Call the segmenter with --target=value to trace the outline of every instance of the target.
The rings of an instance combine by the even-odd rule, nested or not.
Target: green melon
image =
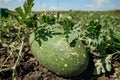
[[[61,76],[67,77],[71,77],[76,76],[80,74],[86,69],[88,62],[88,54],[87,54],[85,49],[81,42],[82,41],[77,41],[76,45],[74,46],[76,47],[71,47],[64,37],[63,35],[55,35],[54,37],[50,38],[49,37],[47,41],[45,41],[41,40],[41,45],[39,45],[39,42],[35,40],[35,35],[33,32],[30,36],[29,40],[31,48],[31,50],[36,59],[42,63],[42,65],[49,69],[51,71]]]

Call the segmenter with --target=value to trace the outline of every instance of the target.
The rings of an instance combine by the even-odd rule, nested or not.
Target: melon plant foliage
[[[45,66],[50,70],[59,75],[67,77],[75,76],[81,74],[87,67],[88,62],[89,64],[89,58],[88,53],[91,54],[97,58],[95,62],[94,61],[95,70],[95,74],[99,74],[103,73],[110,72],[112,68],[112,59],[114,55],[120,55],[120,30],[120,26],[113,26],[112,23],[116,24],[120,24],[118,23],[114,23],[116,22],[108,17],[108,16],[102,19],[102,21],[98,19],[98,20],[91,19],[87,20],[79,19],[82,21],[78,21],[74,19],[73,20],[74,16],[62,15],[58,13],[56,14],[45,14],[39,15],[35,13],[32,13],[32,8],[34,4],[34,0],[26,0],[28,1],[24,3],[23,7],[19,7],[15,9],[15,12],[9,11],[8,11],[11,16],[26,30],[26,33],[24,37],[30,37],[29,40],[32,52],[35,57]],[[107,24],[107,28],[105,27],[106,25],[104,22],[108,22]],[[1,31],[3,31],[4,32],[2,28]],[[119,20],[117,17],[116,20],[117,18],[119,22]],[[112,20],[113,22],[109,21]],[[0,25],[4,26],[1,24],[0,24]],[[28,34],[31,33],[31,35]]]

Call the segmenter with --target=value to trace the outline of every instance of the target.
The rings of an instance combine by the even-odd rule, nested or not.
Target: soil
[[[113,67],[111,72],[104,74],[98,75],[100,76],[94,75],[93,76],[93,72],[92,74],[94,68],[93,61],[93,59],[88,60],[90,61],[87,69],[80,75],[75,77],[69,78],[65,78],[57,75],[53,73],[47,69],[43,66],[42,65],[42,64],[35,59],[31,52],[29,47],[29,43],[27,42],[25,42],[24,45],[23,53],[19,65],[17,65],[16,72],[15,74],[16,80],[120,80],[120,59],[114,60],[113,59],[112,65]],[[17,56],[18,51],[13,52],[9,49],[5,47],[0,47],[1,48],[0,51],[0,70],[1,72],[0,73],[0,80],[12,80],[12,73],[13,73],[11,69],[10,69],[3,71],[2,72],[1,70],[14,66],[15,62],[16,62]]]

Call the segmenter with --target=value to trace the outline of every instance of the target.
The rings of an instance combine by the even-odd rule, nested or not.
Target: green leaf
[[[109,71],[111,71],[112,67],[111,63],[112,59],[112,55],[108,55],[105,59],[106,66],[106,70]]]
[[[97,75],[98,74],[105,73],[105,70],[103,65],[101,59],[98,59],[95,64],[96,70]]]
[[[55,17],[51,15],[51,16],[46,15],[42,15],[41,20],[42,18],[43,23],[46,23],[51,25],[55,24],[56,18]]]
[[[32,8],[34,5],[34,0],[27,0],[27,2],[25,2],[23,6],[24,8],[25,13],[26,15],[30,15],[32,10]]]
[[[71,19],[66,18],[64,19],[59,21],[59,25],[60,23],[62,25],[65,32],[66,33],[70,32],[70,30],[73,30],[74,25],[73,21],[69,20]]]
[[[20,19],[24,21],[26,17],[21,7],[18,7],[15,9],[19,15],[20,18],[18,19],[22,18]]]
[[[90,20],[90,22],[87,29],[87,36],[89,36],[89,37],[94,39],[95,37],[97,40],[100,34],[101,28],[102,28],[100,24],[99,23],[92,20],[91,22]]]
[[[89,26],[87,30],[87,31],[92,32],[94,28],[94,21],[90,21]]]
[[[105,56],[106,54],[106,45],[102,43],[104,42],[99,42],[98,46],[97,47],[98,51],[100,54],[100,56]]]
[[[75,31],[69,34],[68,35],[68,39],[67,37],[68,43],[70,43],[77,38],[78,38],[79,34],[79,32]]]

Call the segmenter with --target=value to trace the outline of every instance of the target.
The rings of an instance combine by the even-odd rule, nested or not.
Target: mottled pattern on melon
[[[46,67],[51,71],[59,75],[66,77],[70,77],[78,75],[83,72],[86,68],[88,63],[88,54],[87,54],[85,49],[83,45],[82,45],[80,41],[77,41],[76,46],[74,47],[70,47],[68,42],[66,41],[66,37],[65,39],[62,35],[57,35],[52,38],[49,38],[48,41],[41,41],[42,43],[40,47],[39,43],[35,40],[35,35],[33,32],[30,36],[29,43],[30,41],[31,49],[33,54],[37,59],[39,61]]]

